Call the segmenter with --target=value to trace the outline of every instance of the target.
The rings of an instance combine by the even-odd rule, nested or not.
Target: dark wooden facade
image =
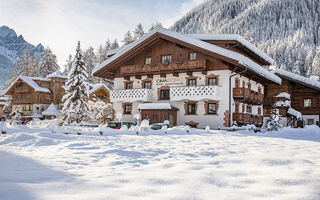
[[[320,91],[302,84],[289,80],[285,77],[281,77],[282,79],[282,85],[273,84],[269,84],[265,86],[264,109],[264,116],[267,117],[269,116],[273,106],[279,99],[275,97],[280,93],[285,92],[291,95],[291,107],[298,111],[303,115],[320,115]],[[311,99],[311,107],[305,107],[304,105],[304,99]],[[279,110],[281,115],[288,116],[287,112],[287,108],[280,108]]]

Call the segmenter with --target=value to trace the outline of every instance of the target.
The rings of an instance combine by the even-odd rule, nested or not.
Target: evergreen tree
[[[109,38],[106,42],[103,50],[105,50],[103,52],[105,60],[106,58],[107,60],[107,54],[109,50],[110,52],[111,47],[111,43]]]
[[[124,45],[132,44],[130,43],[134,42],[134,40],[130,31],[127,31],[125,35],[124,34],[124,39],[121,41],[125,44]]]
[[[95,66],[96,57],[94,51],[95,50],[91,47],[90,47],[85,51],[84,56],[84,61],[86,69],[88,73],[89,80],[92,81],[93,76],[91,75],[93,70]]]
[[[88,76],[83,59],[82,52],[80,48],[80,40],[76,50],[75,60],[70,71],[68,75],[68,80],[66,84],[66,93],[63,98],[65,102],[63,107],[62,112],[59,118],[59,125],[68,125],[74,123],[81,123],[82,121],[91,122],[92,119],[87,102],[88,97],[87,84]]]
[[[119,46],[117,39],[115,39],[111,45],[110,50],[116,49],[120,47]]]
[[[17,106],[15,111],[10,115],[14,117],[13,118],[12,124],[15,125],[20,125],[22,121],[21,114],[19,106]]]
[[[150,28],[149,31],[151,31],[156,28],[161,27],[163,27],[161,23],[159,22],[154,22],[156,23],[152,23]]]
[[[96,59],[96,63],[99,64],[100,64],[105,60],[104,53],[104,49],[102,45],[100,45],[97,51]]]
[[[320,47],[318,47],[316,51],[316,52],[312,65],[312,75],[316,75],[320,76]]]
[[[10,73],[10,77],[8,81],[6,82],[6,86],[8,86],[13,82],[21,75],[35,77],[33,76],[37,76],[38,72],[38,65],[39,61],[37,57],[36,58],[31,50],[27,47],[26,47],[19,56],[19,57],[14,65],[12,72]]]
[[[43,56],[42,56],[40,64],[38,69],[37,76],[45,77],[50,74],[59,70],[60,68],[58,64],[57,63],[56,54],[55,56],[49,47],[47,47],[44,52]]]
[[[144,35],[144,32],[143,27],[141,23],[139,23],[135,29],[133,33],[134,33],[134,40],[136,40],[140,38]]]
[[[73,59],[71,53],[68,58],[68,60],[66,60],[66,64],[64,65],[65,69],[64,73],[68,73],[71,69],[73,63]]]

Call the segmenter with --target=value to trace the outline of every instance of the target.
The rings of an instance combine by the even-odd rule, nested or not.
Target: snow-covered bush
[[[279,109],[273,109],[270,114],[270,122],[268,122],[267,126],[267,130],[270,131],[276,131],[280,130],[283,126],[280,123],[281,118],[280,120],[280,118]]]
[[[15,125],[20,125],[22,122],[21,114],[19,106],[17,106],[15,111],[12,113],[11,112],[11,116],[13,116],[13,119],[12,124]]]
[[[104,124],[107,123],[108,119],[110,120],[112,119],[113,111],[112,104],[108,103],[105,103],[105,102],[101,100],[97,100],[96,102],[90,101],[89,102],[89,107],[93,117],[96,121],[96,122],[100,124]]]
[[[205,132],[208,133],[209,133],[210,129],[210,126],[207,125],[205,128]]]
[[[188,125],[184,127],[184,130],[188,133],[190,133],[190,126]]]
[[[148,131],[149,129],[149,120],[147,119],[145,119],[141,122],[140,131]]]
[[[7,129],[6,122],[0,122],[0,126],[1,132],[2,134],[6,134],[7,133]]]
[[[167,134],[167,126],[165,125],[160,129],[166,134]]]
[[[127,131],[128,129],[127,125],[123,125],[120,129],[120,131]]]

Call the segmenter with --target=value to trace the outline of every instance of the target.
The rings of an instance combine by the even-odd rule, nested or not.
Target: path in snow
[[[148,136],[126,135],[102,136],[83,136],[58,134],[38,130],[33,133],[22,132],[10,134],[0,139],[0,157],[1,161],[0,170],[0,199],[56,199],[176,199],[180,200],[215,199],[269,199],[320,199],[320,147],[319,142],[313,141],[243,135],[243,134],[216,132],[204,135],[152,135]]]

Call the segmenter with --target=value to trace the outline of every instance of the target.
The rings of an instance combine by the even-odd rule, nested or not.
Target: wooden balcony
[[[263,104],[263,94],[250,90],[247,88],[233,88],[233,98],[239,101],[255,105],[259,104],[257,105]]]
[[[235,121],[239,124],[243,124],[244,122],[244,113],[233,113],[233,118],[232,116],[233,120],[234,121]]]
[[[12,105],[16,105],[27,104],[33,104],[32,100],[30,99],[16,99],[12,100]]]
[[[233,121],[237,122],[238,125],[253,124],[258,127],[261,127],[263,123],[263,116],[255,116],[248,113],[233,113]]]
[[[144,65],[133,65],[121,66],[120,69],[120,74],[124,75],[139,74],[156,73],[163,72],[184,71],[202,71],[206,70],[206,65],[207,63],[205,59],[201,59],[203,60],[194,60],[186,61],[179,63],[173,63],[175,62],[167,63],[152,64]]]
[[[242,99],[244,100],[249,99],[250,95],[249,90],[248,88],[233,88],[233,98],[238,99]]]

